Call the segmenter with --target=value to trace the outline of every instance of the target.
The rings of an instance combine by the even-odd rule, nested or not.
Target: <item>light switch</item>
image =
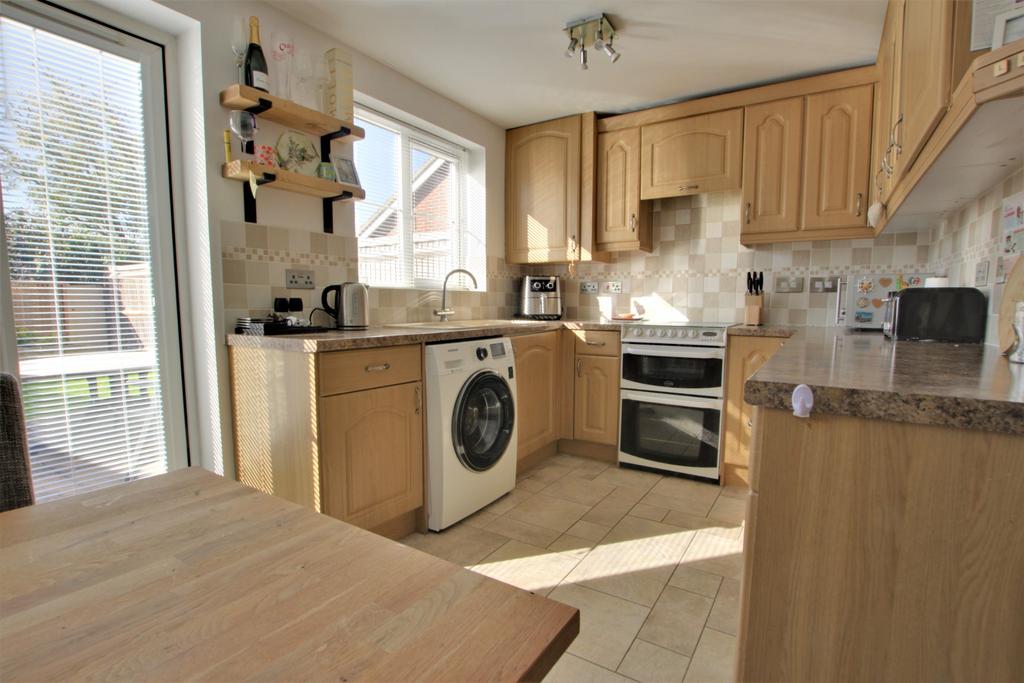
[[[998,77],[1004,75],[1009,71],[1009,59],[1005,59],[997,62],[993,65],[993,76]]]

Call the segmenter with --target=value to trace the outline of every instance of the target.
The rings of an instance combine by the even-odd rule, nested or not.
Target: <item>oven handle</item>
[[[627,345],[622,347],[622,355],[640,355],[679,358],[706,359],[725,359],[725,349],[721,347],[679,347],[650,345],[640,346]]]
[[[673,406],[699,408],[708,408],[722,410],[724,403],[723,399],[682,396],[643,391],[620,390],[620,400],[627,400]]]

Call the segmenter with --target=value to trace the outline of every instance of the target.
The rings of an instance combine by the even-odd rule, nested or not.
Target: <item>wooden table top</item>
[[[0,681],[92,679],[148,681],[208,680],[329,681],[504,681],[541,679],[579,632],[579,613],[575,608],[520,590],[352,526],[194,467],[61,501],[0,513]]]

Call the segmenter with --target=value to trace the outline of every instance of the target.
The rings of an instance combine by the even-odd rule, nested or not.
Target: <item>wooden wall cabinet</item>
[[[737,108],[643,126],[641,130],[641,150],[640,199],[652,199],[740,189],[742,158],[743,109]]]
[[[872,202],[886,203],[895,184],[895,170],[894,165],[896,150],[894,125],[898,117],[899,85],[899,55],[902,39],[902,29],[904,0],[891,0],[888,7],[879,50],[876,61],[879,77],[875,90],[874,124],[873,128],[871,192]]]
[[[620,130],[597,135],[597,184],[596,239],[597,250],[605,252],[635,250],[652,251],[652,233],[650,204],[640,200],[640,149],[641,133],[639,128]]]
[[[518,438],[517,445],[517,457],[521,460],[557,440],[560,435],[559,407],[563,393],[560,388],[558,331],[536,333],[511,337],[514,352],[516,372]]]
[[[774,355],[783,344],[784,338],[733,336],[728,338],[726,369],[724,437],[723,442],[723,483],[728,486],[746,486],[750,485],[749,468],[753,406],[745,402],[743,395],[744,383]]]
[[[510,130],[506,136],[506,260],[510,263],[566,263],[593,259],[594,208],[594,158],[596,139],[594,113],[567,117]]]
[[[743,164],[742,229],[748,234],[790,231],[798,223],[801,206],[801,192],[803,136],[804,98],[796,97],[747,107],[745,111]]]

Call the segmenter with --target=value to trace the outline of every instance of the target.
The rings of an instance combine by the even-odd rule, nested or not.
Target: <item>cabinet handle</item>
[[[631,231],[635,232],[637,227],[637,221],[635,213],[631,214],[630,221],[630,223],[629,221]]]
[[[600,341],[587,340],[586,343],[587,345],[592,346],[602,347],[606,345],[606,342]]]
[[[751,219],[751,203],[747,201],[745,208],[745,222],[750,225]]]
[[[684,191],[688,190],[697,189],[699,188],[699,184],[692,184],[690,185],[685,185],[679,186],[679,191]]]
[[[365,371],[369,373],[370,372],[377,372],[389,370],[391,366],[389,363],[382,363],[384,364],[373,365],[369,365],[365,366]]]
[[[421,388],[418,384],[414,389],[415,405],[415,414],[420,414],[422,405]]]
[[[582,359],[577,359],[576,364],[576,371],[577,377],[581,377],[582,375]]]
[[[862,212],[862,207],[863,193],[857,193],[856,198],[856,211],[855,215],[860,216]]]
[[[903,113],[901,113],[894,124],[892,134],[893,145],[896,153],[897,158],[901,156],[902,152],[902,145],[897,134],[897,132],[901,129],[904,119]]]

